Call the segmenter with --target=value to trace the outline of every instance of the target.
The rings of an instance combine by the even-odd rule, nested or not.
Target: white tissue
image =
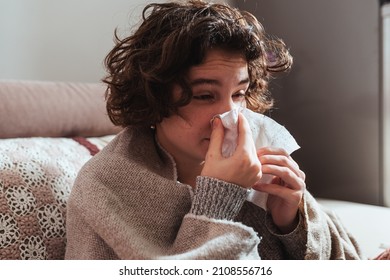
[[[253,139],[256,149],[268,146],[276,147],[285,149],[290,154],[300,148],[295,140],[286,128],[267,116],[257,113],[245,108],[239,107],[224,113],[219,116],[225,129],[225,136],[222,148],[222,155],[229,158],[234,152],[237,146],[238,128],[237,130],[238,116],[239,112],[242,113],[248,122],[251,129]],[[251,189],[249,194],[247,200],[257,205],[267,211],[266,203],[267,203],[268,194],[266,193]],[[273,177],[270,175],[264,174],[260,181],[262,183],[270,183]]]

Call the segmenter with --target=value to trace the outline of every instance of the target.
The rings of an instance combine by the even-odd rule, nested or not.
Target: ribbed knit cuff
[[[287,234],[281,234],[274,223],[270,214],[271,213],[267,213],[265,217],[265,223],[267,228],[269,232],[280,240],[284,245],[289,255],[294,259],[304,259],[307,243],[307,231],[305,227],[304,218],[300,210],[298,213],[299,221],[295,229],[291,232]]]
[[[208,177],[198,176],[196,180],[196,188],[190,213],[197,215],[204,215],[210,218],[218,219],[233,220],[240,210],[248,195],[248,190],[237,185],[213,178]]]

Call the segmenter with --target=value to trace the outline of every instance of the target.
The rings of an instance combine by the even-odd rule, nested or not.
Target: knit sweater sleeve
[[[75,185],[68,207],[68,217],[67,221],[68,241],[66,259],[190,259],[259,259],[258,248],[260,240],[255,231],[251,228],[233,220],[239,211],[246,197],[246,190],[236,185],[210,178],[199,177],[197,181],[197,188],[192,200],[192,204],[187,213],[183,215],[177,229],[168,223],[177,223],[170,218],[166,217],[167,213],[151,211],[150,202],[143,207],[143,212],[138,210],[133,212],[123,211],[123,204],[119,202],[122,196],[111,195],[114,194],[101,186],[101,190],[96,186],[90,188],[82,184]],[[137,207],[144,202],[137,200],[133,207]],[[156,216],[162,217],[161,223]],[[128,217],[135,214],[134,218]]]
[[[234,184],[229,183],[216,179],[198,176],[196,183],[196,189],[192,205],[191,212],[196,215],[203,215],[210,218],[232,220],[237,215],[246,199],[248,191]]]
[[[307,246],[305,254],[305,259],[361,259],[363,256],[359,246],[353,237],[335,214],[326,210],[321,207],[310,193],[306,191],[304,195],[304,203],[302,204],[301,211],[303,213],[304,223],[307,233]]]
[[[176,239],[171,249],[171,255],[166,258],[193,259],[259,259],[258,250],[259,238],[253,229],[233,220],[237,215],[246,199],[247,195],[247,190],[237,185],[225,182],[217,179],[199,176],[196,182],[196,188],[190,212],[184,218]]]
[[[305,192],[299,212],[299,222],[296,228],[291,232],[287,234],[281,234],[273,222],[269,212],[265,217],[265,224],[268,231],[273,237],[277,239],[283,244],[284,250],[289,258],[296,259],[358,259],[362,257],[359,246],[352,235],[346,229],[338,218],[334,213],[324,211],[318,204],[309,192]]]

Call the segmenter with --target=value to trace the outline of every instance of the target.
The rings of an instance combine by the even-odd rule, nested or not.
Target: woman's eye
[[[202,94],[200,95],[195,95],[194,94],[193,99],[200,100],[210,100],[214,97],[212,95],[208,94]]]
[[[239,92],[233,95],[233,99],[241,99],[245,98],[246,95],[245,92]]]

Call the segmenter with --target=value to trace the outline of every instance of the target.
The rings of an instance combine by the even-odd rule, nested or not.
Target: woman
[[[134,34],[124,39],[117,38],[117,44],[105,59],[109,74],[104,81],[108,84],[107,97],[107,109],[112,122],[125,128],[112,142],[85,165],[78,175],[68,204],[67,233],[68,240],[66,258],[71,259],[344,259],[358,259],[360,253],[354,241],[339,223],[321,210],[311,195],[306,191],[305,176],[295,161],[282,148],[266,147],[256,151],[246,119],[240,114],[238,121],[238,141],[234,155],[226,158],[221,153],[224,131],[220,120],[214,117],[239,105],[261,113],[272,107],[272,98],[268,95],[267,87],[271,74],[288,70],[291,66],[292,59],[282,41],[268,38],[260,24],[253,15],[219,4],[209,4],[202,1],[183,3],[150,4],[144,10],[142,24]],[[250,188],[268,193],[267,211],[246,200]],[[257,183],[266,174],[274,177],[270,184]]]

